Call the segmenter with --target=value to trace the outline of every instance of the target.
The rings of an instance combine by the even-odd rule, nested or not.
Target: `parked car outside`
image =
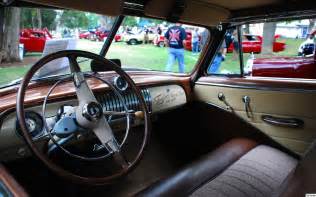
[[[153,44],[156,46],[161,47],[165,47],[164,37],[164,33],[160,35],[158,34],[157,34],[153,41]]]
[[[80,31],[79,34],[79,39],[88,39],[90,34],[91,33],[87,30],[82,30],[84,31]]]
[[[183,42],[184,46],[185,49],[189,51],[192,51],[192,34],[190,30],[186,31],[186,38]],[[201,40],[201,38],[199,35],[199,40]]]
[[[309,57],[288,57],[266,58],[262,58],[254,59],[252,67],[252,76],[272,77],[289,78],[301,78],[316,79],[316,55]]]
[[[24,54],[28,52],[43,52],[45,46],[46,40],[49,40],[53,38],[52,36],[46,28],[42,29],[23,29],[20,33],[20,37],[19,42],[24,45]]]
[[[261,77],[266,77],[289,78],[297,78],[316,79],[316,56],[314,53],[312,56],[304,57],[278,57],[258,58],[254,58],[254,56],[248,60],[245,66],[245,72],[252,76]]]
[[[242,48],[244,53],[252,53],[250,52],[257,53],[261,53],[263,40],[263,37],[259,35],[245,34],[243,36],[242,44]],[[279,41],[277,40],[282,36],[278,35],[275,35],[274,40],[275,38],[273,45],[273,52],[277,52],[284,51],[286,47],[286,46],[285,42]],[[228,53],[233,52],[233,43],[231,43],[228,48],[227,51]]]
[[[192,51],[192,35],[190,30],[187,30],[186,33],[186,39],[183,41],[184,47],[186,50]],[[165,46],[164,39],[164,33],[161,35],[157,35],[154,40],[153,43],[155,45],[159,47],[163,47]],[[200,35],[199,37],[199,41],[201,39]]]
[[[143,31],[139,33],[127,32],[123,35],[123,41],[127,43],[128,44],[133,45],[140,44],[144,42],[145,32]],[[149,30],[148,36],[148,40],[149,42],[153,42],[156,36],[157,35],[153,32],[155,31]]]

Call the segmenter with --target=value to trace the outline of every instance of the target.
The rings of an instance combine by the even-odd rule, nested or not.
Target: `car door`
[[[231,78],[206,76],[199,79],[196,83],[194,90],[195,99],[218,107],[224,110],[234,114],[266,134],[281,144],[293,151],[299,154],[303,154],[309,146],[312,141],[316,138],[316,108],[315,104],[316,96],[316,83],[311,81],[295,81],[277,80],[271,80],[251,78]],[[224,100],[220,99],[224,96]]]
[[[217,74],[206,74],[197,80],[194,87],[194,97],[195,101],[206,103],[238,116],[241,121],[245,121],[277,142],[298,154],[302,155],[316,138],[316,79],[300,78],[264,77],[255,77],[250,74],[246,75],[241,73],[232,75],[225,73],[221,73],[224,69],[219,69]],[[232,61],[230,54],[227,54],[225,61],[221,64],[226,70],[234,66],[240,66],[243,62],[244,66],[249,60],[245,58],[241,60]],[[247,57],[246,53],[243,57]]]
[[[33,32],[30,37],[30,44],[31,44],[30,48],[30,52],[43,52],[43,51],[45,44],[46,41],[45,36],[43,33]]]
[[[259,38],[257,37],[259,36],[251,35],[247,35],[243,36],[242,42],[243,52],[246,53],[252,53],[250,52],[259,53],[261,50],[261,42]]]

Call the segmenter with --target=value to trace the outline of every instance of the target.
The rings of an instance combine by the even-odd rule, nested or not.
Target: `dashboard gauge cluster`
[[[123,77],[119,76],[117,76],[116,78],[115,76],[113,83],[114,81],[114,85],[118,90],[122,91],[125,91],[128,87],[128,83],[125,81]]]
[[[25,120],[28,130],[30,134],[33,138],[38,136],[42,133],[44,125],[43,120],[40,114],[37,113],[33,111],[28,111],[26,112],[25,113]],[[17,119],[16,124],[16,130],[19,135],[23,136],[23,134]]]

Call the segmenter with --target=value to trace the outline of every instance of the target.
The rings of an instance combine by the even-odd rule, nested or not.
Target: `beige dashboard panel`
[[[162,86],[150,88],[148,89],[150,93],[152,101],[152,111],[155,112],[160,112],[174,108],[178,107],[182,105],[186,104],[187,100],[186,95],[184,90],[181,86],[177,85],[170,85],[166,86]]]
[[[197,84],[194,89],[194,98],[197,100],[209,103],[235,114],[244,120],[248,122],[286,147],[302,155],[307,149],[313,140],[316,139],[316,105],[313,104],[316,100],[316,92],[298,92],[262,90],[228,87],[225,87]],[[262,119],[262,115],[269,115],[282,118],[297,118],[304,121],[304,126],[301,128],[293,128],[277,126],[266,123]],[[245,110],[245,105],[242,98],[247,95],[250,99],[250,107],[251,111],[249,118]],[[226,104],[218,98],[218,94],[222,93],[225,96]],[[233,109],[231,110],[227,108],[227,104]]]

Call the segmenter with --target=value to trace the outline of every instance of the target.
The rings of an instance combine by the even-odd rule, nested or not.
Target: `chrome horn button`
[[[97,121],[102,117],[103,111],[102,107],[99,103],[95,102],[91,102],[86,104],[85,104],[82,109],[82,116],[86,118],[87,120],[92,121]]]

